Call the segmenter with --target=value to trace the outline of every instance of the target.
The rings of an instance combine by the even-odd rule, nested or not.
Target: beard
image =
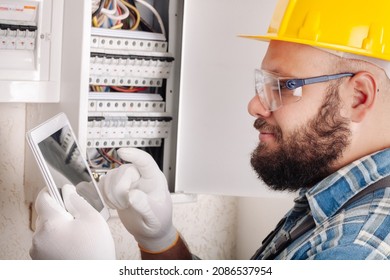
[[[260,179],[264,181],[271,189],[278,191],[289,191],[294,192],[304,187],[310,187],[334,172],[332,165],[340,158],[350,142],[350,138],[351,132],[349,128],[350,121],[340,115],[340,110],[341,104],[338,93],[338,87],[329,87],[326,93],[326,97],[317,115],[306,124],[296,129],[285,139],[283,139],[280,127],[270,125],[264,120],[260,118],[255,121],[254,126],[258,130],[262,128],[275,134],[275,140],[278,145],[276,148],[269,148],[266,143],[260,143],[251,155],[251,164]]]

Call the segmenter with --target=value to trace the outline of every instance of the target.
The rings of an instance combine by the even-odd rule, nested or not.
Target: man
[[[260,68],[255,72],[257,93],[249,103],[248,110],[255,119],[254,127],[258,130],[260,143],[253,153],[251,159],[252,166],[262,180],[273,189],[287,191],[300,191],[295,206],[289,211],[255,254],[253,259],[388,259],[390,255],[390,190],[382,179],[390,175],[390,133],[388,121],[390,117],[390,51],[388,46],[390,42],[390,21],[387,16],[390,6],[387,0],[373,0],[368,3],[362,0],[298,0],[292,1],[280,0],[267,35],[246,37],[269,41],[269,46]],[[165,180],[150,156],[134,149],[124,149],[119,151],[122,158],[133,163],[112,171],[102,180],[101,185],[105,199],[110,206],[117,209],[122,222],[138,241],[143,259],[188,259],[192,257],[187,247],[172,224],[171,206]],[[32,256],[39,256],[42,246],[37,242],[32,249]],[[38,230],[36,236],[49,234]],[[45,216],[45,211],[41,211],[41,216]],[[39,205],[45,204],[38,200]]]

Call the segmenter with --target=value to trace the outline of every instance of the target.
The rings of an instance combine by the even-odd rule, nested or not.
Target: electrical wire
[[[99,25],[98,21],[97,16],[93,16],[92,19],[92,24],[94,27],[98,27]]]
[[[143,5],[149,9],[155,16],[156,17],[161,29],[162,34],[165,36],[166,36],[166,33],[164,25],[161,17],[155,8],[151,5],[145,1],[143,0],[134,0],[137,2]]]
[[[98,157],[100,158],[90,159],[88,157],[88,162],[90,167],[95,168],[99,168],[103,167],[104,160],[103,157]]]
[[[122,162],[115,158],[112,154],[115,149],[108,149],[101,148],[103,149],[99,149],[98,152],[100,151],[102,156],[109,162],[114,164],[121,165],[122,165]]]
[[[110,14],[111,15],[115,14],[117,10],[116,5],[116,1],[118,0],[113,0],[107,3],[101,10],[101,14],[102,13],[106,15]]]
[[[130,12],[128,8],[123,3],[121,0],[113,0],[113,10],[102,10],[102,11],[108,18],[116,21],[120,21],[126,19],[129,15]],[[111,12],[114,11],[113,13]],[[122,12],[123,10],[123,14]]]
[[[94,10],[96,8],[96,9],[92,14],[92,18],[96,17],[101,11],[101,10],[103,7],[105,0],[100,0],[98,6],[97,4],[96,6],[96,1],[92,3],[92,10]],[[96,7],[97,6],[97,9]]]
[[[103,92],[104,91],[102,87],[103,86],[95,85],[91,85],[91,90],[94,92]]]
[[[127,87],[109,86],[116,91],[121,92],[127,93],[138,92],[143,91],[147,89],[147,87],[129,87],[125,88]]]
[[[131,86],[127,87],[123,86],[108,86],[94,85],[90,85],[90,91],[95,92],[112,92],[114,91],[128,93],[139,92],[144,91],[148,89],[148,87],[135,87]]]
[[[130,12],[129,17],[126,21],[126,24],[123,26],[127,26],[124,28],[127,29],[131,30],[132,27],[133,29],[136,24],[137,19],[134,11],[130,9]],[[131,22],[133,22],[133,25],[131,25]]]
[[[130,29],[131,30],[136,30],[139,26],[141,18],[141,16],[137,8],[129,3],[123,0],[118,0],[121,2],[135,13],[136,19],[135,23],[134,24]]]
[[[101,0],[97,5],[97,0],[93,0],[92,5],[93,9],[97,9],[92,13],[92,26],[100,28],[121,29],[126,28],[130,30],[136,30],[140,28],[142,30],[146,29],[147,31],[156,32],[142,17],[135,4],[138,3],[144,6],[152,12],[156,18],[160,26],[161,32],[166,37],[166,31],[161,17],[157,10],[149,3],[143,0]]]

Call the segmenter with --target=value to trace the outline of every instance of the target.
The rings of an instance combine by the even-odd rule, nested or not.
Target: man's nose
[[[257,95],[256,95],[249,101],[248,106],[248,110],[249,114],[257,118],[260,117],[261,117],[265,118],[270,116],[271,115],[271,111],[270,111],[265,107],[264,106]]]

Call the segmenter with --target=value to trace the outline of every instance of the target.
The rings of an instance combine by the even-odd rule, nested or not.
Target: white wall
[[[254,86],[254,69],[259,68],[268,44],[255,40],[240,38],[238,34],[265,34],[275,5],[275,0],[243,0],[239,2],[234,0],[187,0],[184,6],[184,13],[180,85],[180,102],[179,106],[176,181],[177,189],[196,193],[212,193],[220,195],[255,196],[263,197],[269,194],[263,183],[262,187],[249,165],[250,153],[258,143],[258,133],[253,127],[254,118],[247,113],[247,104],[255,93]]]
[[[25,203],[25,199],[23,183],[24,178],[23,169],[24,171],[25,125],[25,104],[10,104],[4,103],[0,105],[0,204],[0,259],[24,259],[28,258],[28,250],[30,245],[32,232],[29,229],[29,205]]]
[[[279,221],[284,215],[293,205],[293,198],[296,196],[291,194],[289,195],[274,197],[251,198],[247,197],[239,198],[237,212],[237,226],[236,239],[237,245],[235,257],[236,259],[245,260],[250,258],[261,245],[262,240],[271,232]]]
[[[197,201],[189,203],[175,203],[173,209],[173,221],[175,225],[188,245],[192,253],[205,260],[216,260],[235,259],[236,243],[236,220],[237,198],[233,197],[229,197],[206,195],[199,195]],[[109,221],[116,245],[118,259],[139,259],[139,250],[132,236],[123,227],[118,218],[114,218]]]

